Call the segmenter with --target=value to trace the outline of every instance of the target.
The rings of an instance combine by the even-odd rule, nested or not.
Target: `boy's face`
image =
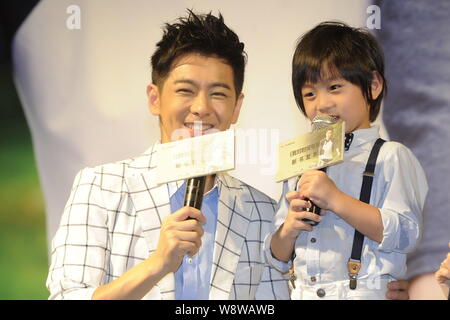
[[[233,68],[220,59],[193,53],[182,56],[175,61],[161,88],[152,83],[147,87],[148,103],[152,114],[159,116],[160,120],[161,139],[162,143],[173,141],[183,137],[190,137],[201,134],[206,134],[228,129],[231,124],[235,124],[238,118],[243,98],[243,94],[236,96],[233,73]],[[194,133],[194,121],[197,125],[201,121],[201,127],[196,127]]]
[[[316,83],[306,83],[301,89],[301,93],[307,117],[311,120],[317,115],[328,115],[335,116],[344,121],[347,133],[360,129],[370,128],[370,107],[363,95],[361,88],[342,78],[334,78],[326,74]],[[379,81],[375,76],[372,85],[372,95],[375,100],[379,94],[382,86]]]

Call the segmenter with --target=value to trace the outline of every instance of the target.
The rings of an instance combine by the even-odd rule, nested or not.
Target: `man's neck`
[[[205,183],[205,189],[204,194],[208,193],[213,187],[214,185],[216,175],[214,174],[212,175],[207,176]]]

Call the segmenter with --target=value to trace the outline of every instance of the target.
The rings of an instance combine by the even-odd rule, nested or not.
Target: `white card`
[[[157,157],[156,180],[157,184],[161,184],[173,181],[182,180],[199,176],[203,176],[234,169],[235,167],[235,136],[234,129],[210,134],[171,142],[158,145],[156,156]]]

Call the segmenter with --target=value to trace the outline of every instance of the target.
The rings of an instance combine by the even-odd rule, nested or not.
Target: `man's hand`
[[[206,219],[203,215],[200,210],[190,207],[184,207],[163,219],[160,235],[157,248],[153,255],[160,263],[165,272],[175,272],[181,264],[184,255],[194,256],[198,251],[201,245],[201,237],[205,233],[201,225],[206,223]]]
[[[331,205],[336,202],[335,200],[341,192],[336,186],[333,181],[329,178],[325,172],[318,170],[307,170],[301,177],[299,181],[300,193],[303,198],[307,198],[311,200],[315,204],[322,209],[326,210],[330,210],[334,211]]]
[[[388,283],[387,288],[388,286],[388,290],[386,293],[386,298],[393,300],[409,300],[409,296],[408,292],[409,286],[409,282],[406,280],[400,280],[398,281],[393,281]]]
[[[201,245],[201,237],[204,232],[200,224],[206,222],[205,218],[199,210],[189,207],[184,207],[164,219],[161,228],[160,237],[156,251],[145,260],[135,266],[113,281],[97,288],[93,295],[93,299],[140,299],[146,294],[168,273],[176,271],[181,263],[183,257],[186,253],[192,256],[197,253]]]

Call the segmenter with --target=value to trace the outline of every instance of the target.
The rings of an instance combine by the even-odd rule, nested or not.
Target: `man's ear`
[[[371,91],[373,100],[377,99],[383,90],[384,83],[383,79],[379,73],[378,71],[373,71],[372,74]]]
[[[148,107],[150,111],[153,115],[158,116],[160,115],[160,95],[159,88],[154,84],[149,84],[146,89],[148,100]]]
[[[231,121],[231,124],[236,124],[237,121],[239,117],[240,112],[244,97],[244,94],[242,93],[241,92],[239,96],[237,99],[235,107],[233,113]]]

